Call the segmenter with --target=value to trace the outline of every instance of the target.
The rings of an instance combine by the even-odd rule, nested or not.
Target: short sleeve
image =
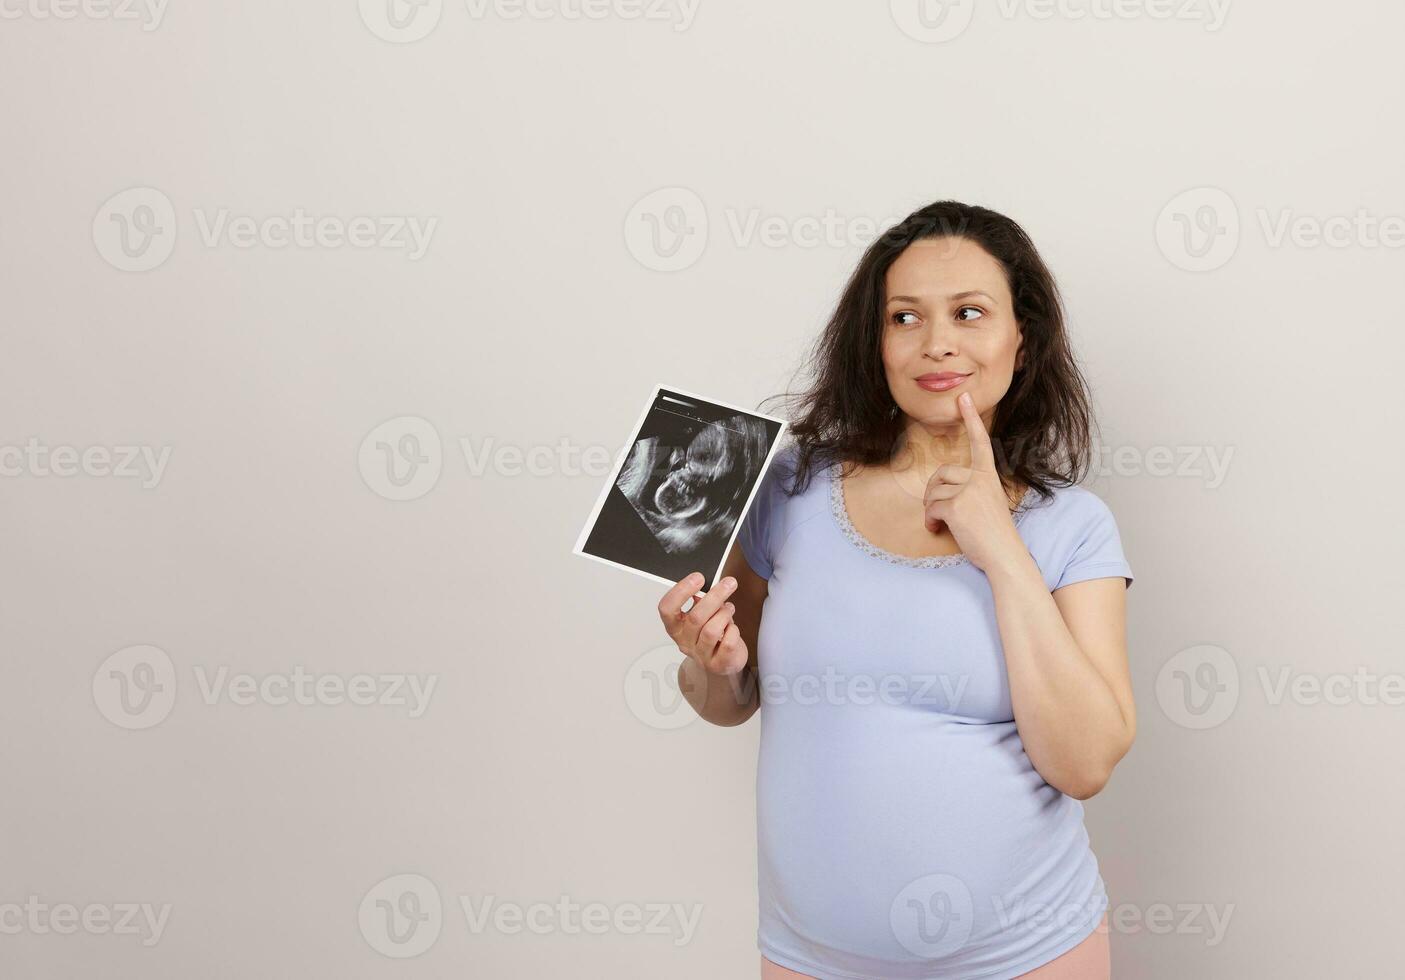
[[[740,526],[736,539],[749,566],[760,577],[770,580],[773,570],[773,541],[779,521],[778,509],[784,493],[781,484],[782,472],[788,472],[785,450],[778,450],[762,477]]]
[[[1131,587],[1134,575],[1124,554],[1116,521],[1108,505],[1099,497],[1089,490],[1080,495],[1083,504],[1078,510],[1078,528],[1075,545],[1053,589],[1095,578],[1120,576],[1126,579],[1127,588]]]

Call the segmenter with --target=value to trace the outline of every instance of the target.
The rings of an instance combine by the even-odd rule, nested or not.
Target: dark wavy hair
[[[812,380],[805,390],[770,396],[762,404],[786,398],[790,435],[796,442],[792,494],[803,491],[816,467],[840,461],[876,466],[891,461],[907,425],[888,387],[882,360],[886,272],[907,246],[922,239],[961,238],[978,244],[1001,264],[1012,296],[1015,318],[1023,339],[1022,362],[992,418],[990,435],[1001,477],[1035,488],[1041,499],[1051,498],[1053,486],[1079,483],[1088,469],[1093,421],[1088,386],[1076,363],[1067,334],[1062,300],[1055,281],[1026,232],[1010,218],[983,207],[943,199],[919,209],[887,231],[867,248],[847,283],[826,328],[816,340],[806,366]]]

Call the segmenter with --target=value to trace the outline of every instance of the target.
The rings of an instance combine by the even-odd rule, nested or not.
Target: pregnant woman
[[[679,581],[658,604],[665,628],[686,656],[678,679],[692,707],[709,722],[732,727],[761,712],[757,786],[761,976],[836,980],[1108,978],[1107,894],[1083,822],[1082,802],[1101,790],[1135,738],[1135,712],[1126,654],[1125,603],[1133,579],[1112,514],[1098,496],[1078,485],[1088,466],[1092,419],[1088,389],[1074,361],[1056,284],[1025,232],[1012,219],[983,208],[943,200],[913,213],[865,251],[814,351],[813,378],[754,500],[716,587],[699,596],[701,573]]]

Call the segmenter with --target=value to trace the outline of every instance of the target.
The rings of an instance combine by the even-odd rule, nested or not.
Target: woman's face
[[[964,424],[956,398],[963,392],[971,392],[977,410],[988,423],[994,407],[1009,389],[1022,342],[1006,277],[998,261],[975,242],[958,236],[915,241],[900,254],[886,273],[882,355],[889,388],[900,410],[917,423],[940,429]],[[918,382],[919,376],[944,373],[966,375],[956,386],[932,391]]]

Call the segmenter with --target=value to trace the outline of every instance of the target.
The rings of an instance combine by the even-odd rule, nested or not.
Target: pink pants
[[[1101,922],[1086,939],[1053,960],[1019,976],[1019,980],[1110,980],[1110,951],[1106,913]],[[814,980],[806,975],[783,967],[762,956],[761,980]]]

